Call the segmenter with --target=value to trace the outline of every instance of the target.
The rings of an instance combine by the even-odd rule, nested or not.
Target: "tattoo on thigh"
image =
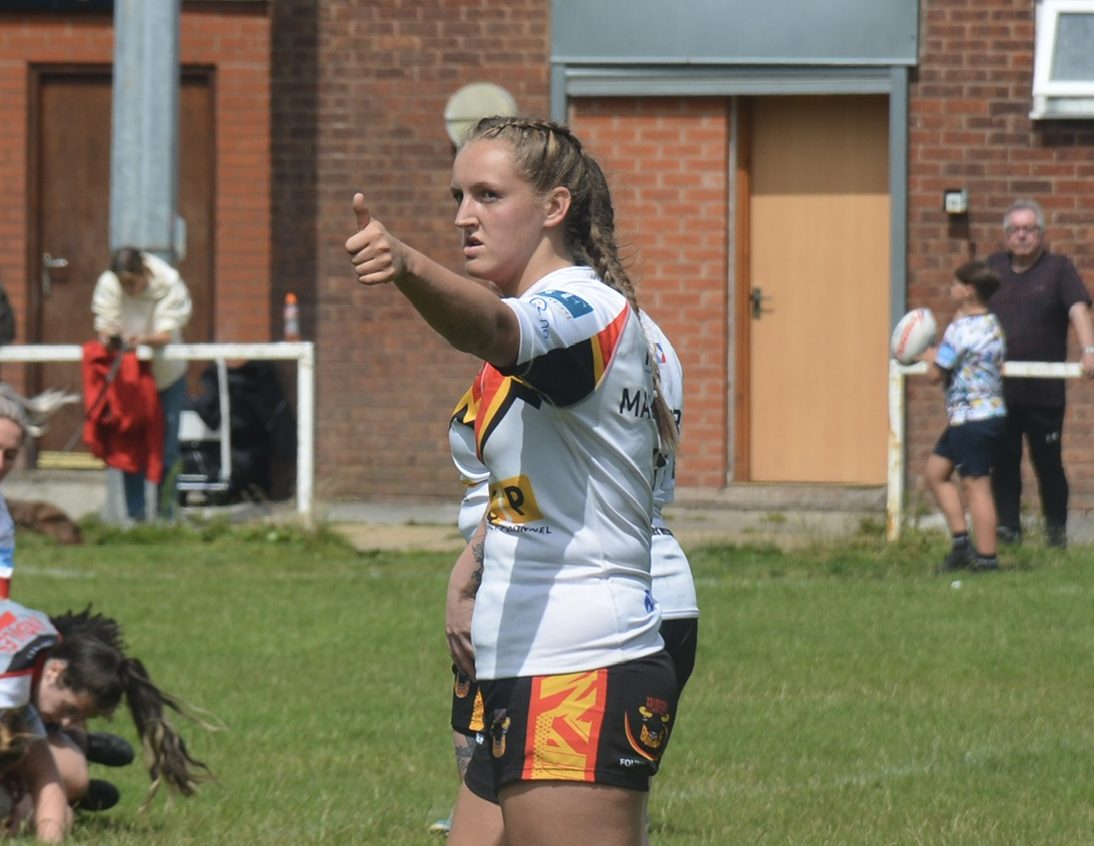
[[[460,780],[464,780],[475,748],[475,742],[468,738],[464,746],[456,746],[455,753],[456,764]]]

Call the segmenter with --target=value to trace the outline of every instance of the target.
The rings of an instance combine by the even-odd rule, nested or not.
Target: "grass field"
[[[891,548],[868,532],[843,544],[784,553],[772,548],[709,547],[691,551],[702,611],[698,660],[651,803],[653,843],[668,846],[735,846],[739,844],[919,845],[1060,844],[1090,846],[1094,832],[1094,549],[1050,554],[1034,542],[1006,555],[1002,573],[952,578],[932,573],[944,550],[941,537],[912,534]],[[74,840],[99,844],[389,844],[443,843],[427,826],[448,811],[456,784],[447,725],[450,669],[440,620],[450,555],[421,553],[357,554],[332,533],[210,525],[196,530],[139,530],[123,536],[91,526],[86,546],[60,548],[26,533],[20,539],[14,598],[53,613],[89,603],[124,622],[132,653],[142,658],[159,684],[218,715],[228,730],[213,735],[184,726],[193,749],[220,777],[192,800],[157,801],[145,816],[135,814],[148,781],[136,766],[114,771],[94,767],[93,777],[113,778],[123,790],[123,802],[109,813],[82,815]],[[119,711],[114,728],[131,737],[127,716]]]

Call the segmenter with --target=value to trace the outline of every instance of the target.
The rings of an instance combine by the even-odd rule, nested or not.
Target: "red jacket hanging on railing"
[[[153,483],[159,484],[163,477],[164,418],[155,381],[148,362],[141,362],[134,351],[117,352],[110,350],[99,341],[95,340],[83,344],[82,366],[85,412],[83,439],[93,454],[112,468],[133,473],[142,473]]]

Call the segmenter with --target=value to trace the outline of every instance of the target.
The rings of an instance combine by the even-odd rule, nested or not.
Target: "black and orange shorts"
[[[648,790],[650,777],[656,773],[676,719],[677,687],[672,659],[664,651],[607,668],[564,674],[480,681],[485,707],[485,729],[480,743],[475,750],[465,780],[471,792],[488,801],[497,802],[498,791],[509,783],[541,780],[601,784],[641,791]]]
[[[694,669],[697,648],[698,626],[698,617],[689,618],[663,619],[659,631],[666,649],[673,661],[677,679],[678,693],[682,693]]]
[[[478,684],[453,665],[454,676],[451,713],[451,723],[453,730],[469,737],[475,737],[484,730],[484,709],[482,695]]]

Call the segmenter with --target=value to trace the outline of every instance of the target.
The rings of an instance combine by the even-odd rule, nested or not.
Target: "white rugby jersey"
[[[659,459],[655,469],[653,495],[651,570],[653,579],[652,590],[664,619],[684,619],[698,617],[699,613],[694,583],[688,560],[678,541],[668,528],[662,513],[663,507],[675,499],[675,454]],[[643,311],[642,321],[659,368],[661,391],[672,412],[679,431],[682,424],[683,402],[684,397],[682,364],[669,339],[655,322]]]
[[[468,542],[481,521],[489,499],[489,472],[479,459],[475,443],[474,424],[477,411],[477,404],[472,389],[468,389],[457,405],[452,415],[449,428],[449,442],[451,455],[465,489],[458,513],[458,528],[464,539]]]
[[[0,600],[0,708],[16,708],[30,704],[33,680],[49,649],[59,642],[59,635],[46,614],[23,606],[9,599]]]
[[[700,616],[690,563],[679,543],[668,527],[662,513],[663,506],[674,501],[675,479],[675,455],[658,462],[654,475],[651,553],[652,592],[664,619],[688,619]],[[474,439],[474,424],[477,406],[470,388],[461,398],[452,414],[449,430],[449,442],[453,462],[465,487],[458,514],[458,527],[465,540],[469,540],[481,520],[489,498],[488,487],[489,472],[477,457]],[[661,389],[674,415],[678,428],[682,425],[683,393],[683,374],[681,362],[667,337],[646,312],[642,312],[642,322],[657,359],[661,380]]]
[[[489,470],[490,499],[483,579],[478,592],[472,626],[477,675],[484,679],[562,673],[609,666],[661,650],[660,615],[650,592],[650,523],[654,450],[657,442],[646,341],[639,322],[623,296],[606,285],[588,267],[570,267],[546,275],[519,298],[503,299],[519,320],[521,335],[517,364],[503,372],[486,364],[474,383],[476,444],[479,458]]]

